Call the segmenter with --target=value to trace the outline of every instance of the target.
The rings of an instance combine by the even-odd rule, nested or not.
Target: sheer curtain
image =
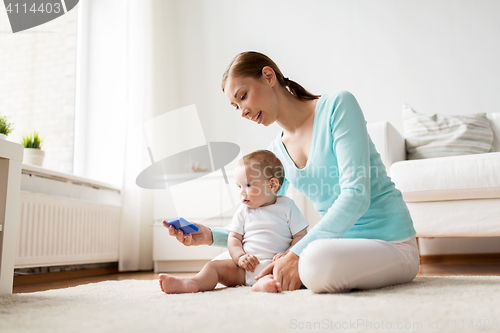
[[[166,0],[97,0],[80,2],[79,52],[75,131],[75,174],[116,184],[122,187],[122,222],[120,232],[120,250],[119,267],[120,271],[148,270],[153,268],[152,254],[153,212],[152,205],[153,191],[140,188],[136,185],[136,177],[145,168],[151,164],[143,137],[143,123],[157,115],[177,107],[175,85],[175,17],[169,17],[174,1]]]
[[[127,25],[127,113],[125,129],[125,147],[123,167],[122,200],[122,220],[120,238],[120,254],[119,267],[120,271],[152,269],[152,227],[153,222],[152,205],[152,191],[139,188],[136,184],[136,177],[147,165],[147,155],[142,133],[142,124],[152,116],[151,71],[150,65],[152,57],[151,23],[152,1],[131,0],[127,2],[128,6]]]

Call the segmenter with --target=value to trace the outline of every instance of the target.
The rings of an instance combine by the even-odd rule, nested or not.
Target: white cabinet
[[[232,179],[232,174],[228,174],[229,187],[225,182],[221,173],[213,172],[197,179],[172,186],[169,190],[154,190],[154,212],[153,245],[153,256],[155,272],[181,272],[198,271],[209,261],[226,250],[225,248],[206,246],[197,246],[187,247],[178,242],[175,238],[170,236],[167,229],[162,225],[162,221],[181,216],[190,221],[200,223],[210,227],[224,227],[228,225],[239,204],[236,188]],[[176,179],[180,180],[190,175],[175,175]]]
[[[17,237],[19,224],[20,212],[19,206],[21,174],[21,163],[23,159],[23,146],[0,138],[0,295],[5,295],[12,294],[13,282],[13,277]]]

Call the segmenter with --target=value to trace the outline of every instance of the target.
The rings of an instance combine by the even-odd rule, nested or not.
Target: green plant
[[[32,133],[26,134],[22,136],[21,143],[24,147],[25,148],[30,148],[41,149],[42,141],[43,141],[39,136],[39,134],[36,130]]]
[[[13,129],[12,125],[14,124],[8,122],[8,118],[9,117],[0,115],[0,133],[3,134],[7,135],[10,134]]]

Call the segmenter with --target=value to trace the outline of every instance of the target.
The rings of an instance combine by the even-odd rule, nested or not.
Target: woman
[[[418,272],[420,262],[412,220],[400,193],[387,175],[384,165],[367,132],[363,114],[354,96],[347,92],[319,96],[311,94],[297,83],[283,76],[277,65],[265,55],[255,52],[245,52],[236,56],[223,76],[222,89],[231,104],[247,119],[266,126],[276,122],[283,130],[268,148],[276,154],[285,167],[285,182],[279,194],[284,195],[290,183],[311,200],[322,218],[286,255],[266,267],[256,279],[271,273],[284,290],[296,290],[303,284],[314,292],[340,292],[356,289],[369,289],[412,281]],[[192,235],[184,235],[170,226],[169,233],[186,245],[209,244],[223,246],[227,238],[227,232],[221,228],[210,229],[199,224],[200,231]]]

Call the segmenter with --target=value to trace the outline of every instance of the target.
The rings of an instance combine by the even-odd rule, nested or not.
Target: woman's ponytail
[[[296,82],[291,80],[286,77],[284,79],[284,84],[287,89],[291,94],[297,98],[302,101],[307,100],[312,100],[317,99],[321,96],[315,95],[309,92],[299,84]]]

